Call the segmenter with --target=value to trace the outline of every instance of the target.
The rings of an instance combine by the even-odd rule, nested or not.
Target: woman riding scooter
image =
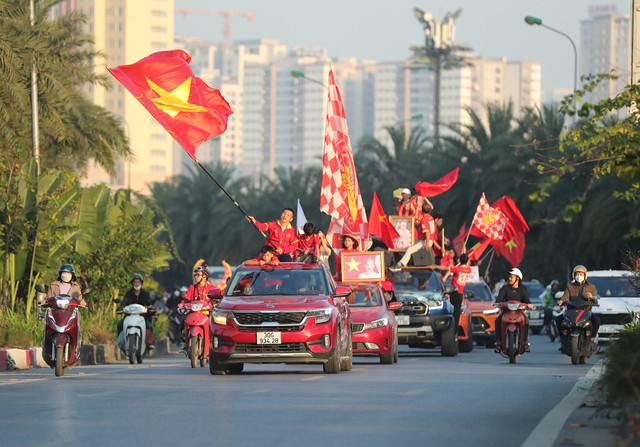
[[[197,300],[208,301],[208,294],[214,290],[218,290],[216,286],[208,282],[209,276],[208,266],[203,259],[199,259],[194,266],[193,275],[195,283],[190,285],[183,300],[178,305],[178,309],[184,307],[184,303]],[[183,338],[180,350],[184,349],[184,319],[183,317],[181,330]]]
[[[495,302],[498,303],[509,301],[518,301],[523,303],[530,304],[530,300],[527,287],[522,284],[523,275],[519,268],[514,268],[509,272],[509,276],[506,283],[500,290]],[[501,352],[501,337],[502,315],[501,313],[497,318],[495,323],[496,333],[495,332],[496,337],[495,352]],[[525,321],[526,321],[524,330],[525,342],[525,352],[528,352],[530,348],[530,344],[528,340],[529,323],[525,316]]]
[[[81,287],[76,278],[76,269],[70,264],[62,264],[58,270],[58,277],[56,281],[51,282],[47,292],[47,299],[59,295],[67,295],[77,299],[81,307],[86,307],[86,303],[82,295]],[[40,304],[44,303],[44,299],[41,299]]]
[[[136,273],[132,276],[130,282],[132,287],[126,292],[122,301],[118,309],[119,310],[131,304],[139,304],[148,308],[148,307],[152,305],[152,300],[150,294],[145,290],[142,287],[144,280],[140,274]],[[146,349],[151,351],[155,349],[153,336],[152,313],[149,312],[144,315],[146,327],[147,330],[145,339]],[[118,334],[122,333],[124,318],[118,323],[117,331]]]

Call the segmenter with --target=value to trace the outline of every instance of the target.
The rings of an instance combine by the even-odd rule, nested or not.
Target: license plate
[[[281,332],[257,332],[257,345],[276,345],[281,344]]]
[[[410,316],[404,315],[400,315],[395,317],[398,324],[399,325],[403,325],[405,326],[410,325]]]
[[[623,327],[622,325],[606,324],[600,326],[599,332],[605,334],[611,334],[620,331]]]
[[[540,313],[537,311],[531,311],[529,314],[529,318],[532,319],[539,319],[540,317]]]

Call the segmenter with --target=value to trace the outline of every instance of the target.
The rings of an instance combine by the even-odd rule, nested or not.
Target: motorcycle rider
[[[70,264],[62,264],[58,270],[58,278],[50,283],[47,294],[47,299],[59,295],[68,295],[78,300],[80,307],[86,307],[86,302],[82,296],[81,286],[77,280],[75,268]],[[42,305],[45,301],[44,296],[40,303]]]
[[[585,266],[581,265],[576,265],[573,270],[572,275],[574,279],[567,286],[562,297],[558,301],[558,305],[561,306],[565,303],[577,299],[584,299],[590,301],[597,306],[598,303],[597,298],[597,291],[595,286],[587,281],[588,272]],[[592,312],[590,320],[592,326],[591,335],[591,341],[593,342],[598,332],[600,324],[599,317]],[[558,329],[558,333],[561,334],[561,324],[563,319],[563,315],[556,317],[556,325]]]
[[[212,291],[217,290],[216,285],[208,283],[209,275],[208,266],[203,260],[199,260],[194,266],[193,275],[195,283],[191,284],[187,290],[186,294],[182,301],[178,305],[179,309],[183,307],[185,303],[197,300],[209,301],[208,294]],[[181,325],[182,342],[181,343],[180,350],[184,349],[184,324],[185,318],[182,318]]]
[[[514,268],[509,272],[509,276],[506,283],[501,288],[496,299],[496,303],[500,303],[508,301],[518,301],[523,303],[530,304],[530,300],[528,290],[526,286],[522,284],[523,275],[520,269]],[[502,311],[497,318],[495,324],[495,333],[496,337],[495,352],[499,353],[501,350],[501,335]],[[530,344],[528,340],[529,325],[529,321],[525,313],[525,322],[524,335],[526,344],[525,345],[525,350],[527,353],[530,349]]]
[[[121,304],[116,310],[119,310],[131,304],[139,304],[148,308],[148,307],[152,305],[152,300],[148,291],[142,289],[144,278],[136,272],[132,277],[130,281],[132,287],[126,292]],[[149,312],[144,314],[147,335],[145,338],[145,343],[148,350],[155,350],[153,335],[152,315]],[[123,329],[124,317],[118,324],[117,331],[119,335]]]
[[[549,287],[544,296],[541,304],[544,312],[544,316],[543,325],[548,335],[550,332],[550,326],[553,314],[553,309],[556,305],[556,300],[555,296],[559,289],[559,281],[554,279],[550,283]]]

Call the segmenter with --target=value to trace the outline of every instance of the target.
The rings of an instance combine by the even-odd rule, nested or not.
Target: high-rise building
[[[610,74],[613,70],[618,77],[618,80],[605,80],[599,83],[595,90],[586,97],[587,101],[592,102],[615,96],[622,91],[630,81],[630,38],[631,22],[629,13],[618,13],[614,5],[598,5],[589,7],[589,19],[581,20],[580,43],[580,75]]]
[[[104,53],[104,59],[95,61],[96,70],[106,74],[106,66],[112,67],[133,63],[154,52],[173,49],[174,11],[173,1],[161,0],[67,0],[58,5],[56,12],[63,14],[76,10],[82,11],[87,18],[86,29],[94,38],[96,49]],[[132,160],[120,160],[116,169],[118,174],[112,178],[93,163],[88,170],[86,184],[105,183],[115,188],[127,188],[146,193],[151,182],[163,182],[174,175],[174,164],[182,151],[175,148],[171,137],[127,90],[114,80],[110,89],[97,86],[87,86],[86,93],[94,103],[104,107],[120,119],[128,135],[134,156]]]

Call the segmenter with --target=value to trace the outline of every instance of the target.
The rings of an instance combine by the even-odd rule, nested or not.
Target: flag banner
[[[500,197],[496,202],[492,203],[492,207],[499,210],[507,217],[508,221],[505,227],[504,239],[506,240],[511,239],[518,233],[528,232],[530,229],[526,221],[514,201],[507,195]]]
[[[468,250],[467,254],[469,259],[473,261],[479,261],[486,249],[491,243],[491,239],[486,238],[482,241],[475,244],[472,248]]]
[[[485,237],[495,240],[502,240],[505,226],[507,222],[506,216],[500,211],[489,206],[484,193],[483,193],[481,197],[475,214],[472,223],[472,227],[474,227],[482,233]]]
[[[459,173],[459,168],[456,168],[433,183],[421,182],[416,183],[414,189],[420,196],[427,197],[434,197],[447,191],[457,182]]]
[[[389,221],[380,203],[376,193],[374,191],[368,225],[369,234],[376,236],[386,244],[389,249],[395,248],[394,243],[394,239],[399,238],[400,236],[394,226]]]
[[[154,53],[131,65],[123,65],[107,69],[147,110],[196,162],[195,149],[203,142],[226,131],[228,118],[233,112],[227,102],[218,90],[210,87],[203,81],[194,75],[189,65],[191,58],[184,50],[173,50]]]
[[[514,268],[519,266],[523,259],[525,248],[526,246],[524,233],[521,232],[514,235],[514,237],[507,241],[490,241],[497,255],[505,258]]]
[[[336,84],[332,69],[329,73],[328,99],[324,141],[323,164],[320,204],[320,210],[335,219],[342,228],[343,232],[360,235],[361,239],[367,235],[367,218],[358,183],[348,131],[344,107],[339,88]]]
[[[458,235],[452,240],[451,245],[455,251],[457,255],[461,254],[463,250],[465,242],[465,238],[468,230],[467,231],[466,223],[463,222],[462,226],[460,227]]]
[[[303,227],[307,222],[307,219],[301,206],[301,204],[299,199],[297,199],[296,223],[296,227],[298,232],[298,235],[304,234]]]

